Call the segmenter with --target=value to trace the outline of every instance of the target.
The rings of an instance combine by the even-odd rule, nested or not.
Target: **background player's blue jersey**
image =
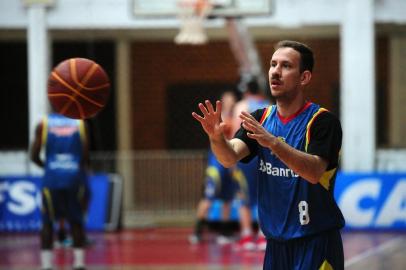
[[[341,228],[344,224],[344,219],[333,197],[334,182],[337,166],[325,172],[318,184],[312,184],[298,175],[284,164],[270,149],[258,146],[259,192],[259,215],[261,227],[266,237],[280,240],[284,240],[301,237],[336,228]],[[270,106],[265,112],[261,122],[265,129],[294,148],[306,152],[310,137],[310,129],[312,121],[321,113],[327,111],[314,104],[309,102],[304,110],[284,124],[277,115],[276,106]]]
[[[248,206],[256,206],[258,202],[258,195],[257,197],[258,188],[257,177],[258,179],[257,170],[257,156],[247,163],[238,162],[235,169],[233,173],[233,177],[237,180],[241,194],[242,203]],[[263,99],[253,98],[247,97],[247,111],[251,113],[251,112],[268,107],[270,103],[267,99]]]
[[[43,186],[54,189],[70,187],[84,183],[86,179],[86,175],[82,165],[83,160],[84,124],[82,120],[75,120],[56,114],[51,114],[43,120],[43,132],[42,141],[46,151],[45,172],[43,179]]]
[[[264,108],[269,106],[269,101],[266,99],[249,99],[248,97],[248,111],[251,112],[252,112],[259,109]]]
[[[208,155],[208,162],[206,170],[206,176],[205,180],[206,182],[205,191],[204,191],[206,199],[212,200],[216,199],[220,199],[227,202],[232,200],[234,198],[237,187],[236,183],[232,177],[231,170],[222,166],[216,158],[214,154],[210,151]]]

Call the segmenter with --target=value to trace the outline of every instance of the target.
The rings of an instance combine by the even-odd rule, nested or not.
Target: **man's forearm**
[[[273,153],[291,169],[305,179],[310,182],[314,184],[318,183],[327,166],[327,162],[321,158],[317,156],[303,152],[292,147],[286,143],[276,139],[271,145],[271,149]]]
[[[228,168],[233,166],[239,161],[238,156],[234,148],[232,143],[223,136],[219,136],[221,137],[215,138],[210,137],[209,139],[211,148],[218,161],[225,167]]]

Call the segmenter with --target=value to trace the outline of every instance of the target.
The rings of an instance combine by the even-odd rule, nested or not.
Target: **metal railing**
[[[124,210],[124,224],[130,226],[134,226],[146,224],[171,223],[177,223],[188,222],[194,219],[196,206],[201,197],[204,178],[204,173],[207,161],[207,151],[133,151],[135,152],[107,153],[91,153],[91,166],[94,171],[111,172],[118,173],[123,177],[124,183],[124,196],[123,200]]]

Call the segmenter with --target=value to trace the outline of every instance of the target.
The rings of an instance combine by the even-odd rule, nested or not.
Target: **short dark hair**
[[[256,79],[254,79],[250,80],[247,84],[247,88],[246,91],[253,94],[258,94],[260,91],[260,87]]]
[[[279,42],[275,45],[275,50],[282,48],[291,48],[295,50],[300,53],[301,58],[300,65],[300,72],[302,72],[308,69],[311,73],[313,71],[313,67],[314,63],[313,53],[309,46],[306,45],[306,44],[295,41],[288,40],[284,40]]]

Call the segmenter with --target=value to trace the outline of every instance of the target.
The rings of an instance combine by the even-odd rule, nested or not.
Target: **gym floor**
[[[261,270],[264,252],[255,251],[236,251],[232,245],[217,245],[215,239],[215,235],[211,233],[206,233],[202,244],[192,245],[186,240],[191,232],[191,228],[149,228],[141,229],[124,230],[120,232],[102,233],[89,232],[88,236],[90,241],[86,261],[88,270],[186,270]],[[351,270],[381,270],[386,269],[397,270],[406,269],[406,234],[391,232],[343,232],[343,238],[345,254],[345,268]],[[33,233],[22,234],[18,233],[8,234],[1,233],[0,238],[0,270],[30,270],[39,269],[39,239],[37,234]],[[57,248],[55,254],[56,266],[55,270],[71,270],[70,263],[72,257],[70,248]]]

